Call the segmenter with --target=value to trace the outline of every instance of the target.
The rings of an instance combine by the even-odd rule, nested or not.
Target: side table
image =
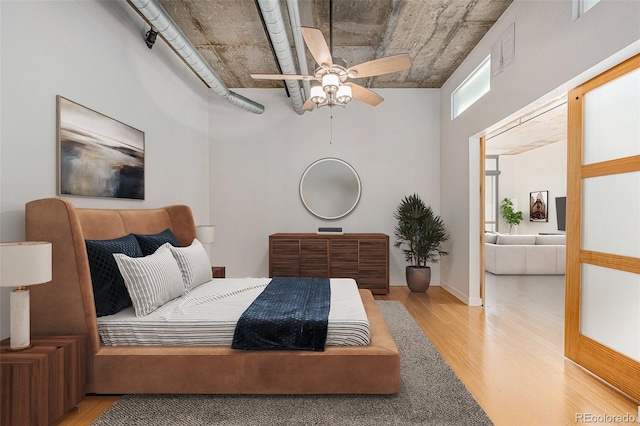
[[[9,350],[9,338],[0,342],[0,413],[0,421],[2,425],[50,425],[79,403],[85,397],[86,365],[86,338],[82,336],[43,336],[31,338],[32,347],[18,351]]]
[[[225,266],[212,266],[212,277],[215,278],[225,278]]]

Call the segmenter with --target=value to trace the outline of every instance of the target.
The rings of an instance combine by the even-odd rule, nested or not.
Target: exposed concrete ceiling
[[[358,84],[371,88],[440,88],[449,77],[510,4],[513,0],[333,0],[333,55],[344,58],[349,66],[387,56],[408,53],[412,61],[411,69],[381,76],[352,80]],[[279,73],[255,0],[160,0],[161,4],[229,88],[284,87],[281,81],[257,81],[250,78],[250,73]],[[329,0],[298,0],[301,25],[320,28],[329,44]],[[311,74],[317,66],[307,50],[308,66]],[[288,19],[286,3],[281,0],[281,7],[286,23]],[[294,52],[293,38],[288,27],[290,41]]]
[[[559,99],[506,124],[486,135],[486,155],[515,155],[553,143],[566,140],[567,136],[567,105],[565,99]]]

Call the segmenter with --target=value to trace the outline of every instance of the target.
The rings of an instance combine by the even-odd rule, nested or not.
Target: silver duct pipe
[[[292,30],[299,68],[302,75],[309,75],[305,50],[305,45],[301,30],[301,24],[300,20],[298,0],[286,0],[290,24]],[[307,99],[310,95],[310,82],[304,79],[302,82],[304,90],[304,99]]]
[[[297,74],[297,73],[285,27],[281,9],[278,0],[257,0],[273,45],[275,53],[283,74]],[[292,80],[285,80],[285,84],[287,85],[294,109],[300,115],[304,113],[302,106],[305,100],[300,93],[300,87],[298,81]]]
[[[264,106],[229,90],[221,80],[178,27],[173,20],[156,0],[128,0],[131,5],[136,8],[145,19],[183,59],[202,80],[217,94],[227,101],[235,105],[257,114],[262,114],[264,111]]]

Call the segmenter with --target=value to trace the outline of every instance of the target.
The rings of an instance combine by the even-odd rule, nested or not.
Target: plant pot
[[[431,268],[427,266],[428,267],[414,266],[406,266],[406,281],[409,288],[412,292],[425,292],[429,288],[431,277]]]

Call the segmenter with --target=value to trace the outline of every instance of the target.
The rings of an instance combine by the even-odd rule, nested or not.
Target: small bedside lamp
[[[210,250],[209,246],[214,243],[215,232],[215,227],[212,225],[201,225],[196,227],[196,237],[203,245],[211,262]]]
[[[10,350],[18,350],[30,348],[30,312],[29,291],[26,286],[45,283],[52,280],[52,246],[50,242],[29,241],[25,242],[0,243],[0,287],[18,287],[10,294]]]

